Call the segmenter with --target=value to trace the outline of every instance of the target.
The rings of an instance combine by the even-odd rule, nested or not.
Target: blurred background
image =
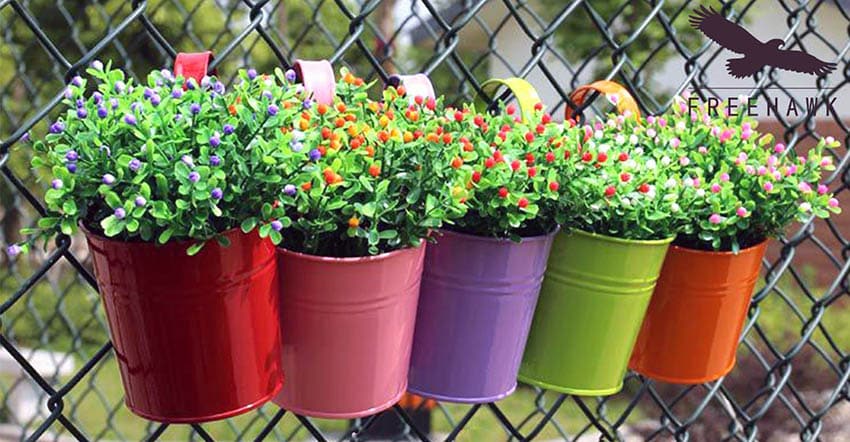
[[[449,102],[493,100],[479,86],[487,78],[517,76],[530,80],[556,118],[564,114],[570,91],[596,79],[614,79],[629,88],[646,114],[665,111],[674,96],[688,90],[701,97],[751,95],[763,106],[775,102],[782,112],[761,119],[762,126],[801,153],[821,136],[832,136],[847,145],[850,102],[848,65],[850,0],[743,0],[735,1],[639,0],[465,0],[297,0],[275,1],[221,0],[0,0],[0,243],[19,241],[18,229],[33,224],[46,185],[29,166],[30,146],[18,140],[26,133],[38,139],[58,113],[56,105],[66,80],[94,59],[109,60],[139,79],[153,69],[171,67],[175,53],[212,49],[220,76],[230,82],[240,68],[253,67],[262,72],[288,67],[294,59],[328,59],[380,84],[391,74],[425,72]],[[655,383],[630,374],[622,393],[606,398],[581,398],[548,393],[526,386],[496,404],[474,407],[407,400],[404,405],[418,428],[411,428],[391,412],[384,423],[309,420],[282,413],[273,405],[227,421],[197,426],[161,426],[132,415],[123,405],[122,389],[83,242],[72,239],[13,262],[0,259],[0,441],[36,437],[42,440],[132,440],[363,439],[371,437],[406,439],[428,434],[432,439],[501,440],[520,438],[598,440],[850,440],[848,390],[850,335],[848,320],[847,250],[850,219],[844,214],[829,221],[790,226],[786,236],[775,243],[764,264],[764,277],[755,297],[734,372],[719,382],[691,387]],[[725,60],[731,56],[689,26],[688,15],[702,4],[714,7],[761,39],[783,38],[787,49],[801,49],[839,66],[826,78],[770,70],[740,81],[725,73]],[[833,151],[838,168],[827,181],[843,202],[847,182],[845,149]],[[46,403],[51,394],[63,399],[63,408],[51,415]],[[41,384],[23,370],[14,355],[28,359]],[[609,110],[602,99],[583,112],[586,117]],[[798,114],[785,112],[794,103]]]

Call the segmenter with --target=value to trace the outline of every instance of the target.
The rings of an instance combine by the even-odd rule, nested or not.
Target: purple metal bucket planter
[[[426,254],[410,369],[408,391],[422,396],[450,402],[477,403],[496,401],[510,395],[517,386],[517,375],[537,300],[554,234],[525,238],[519,244],[509,240],[480,237],[441,230],[437,238],[437,244],[429,245]]]

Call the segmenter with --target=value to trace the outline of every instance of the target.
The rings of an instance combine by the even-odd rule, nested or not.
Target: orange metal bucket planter
[[[734,367],[736,350],[767,244],[765,240],[758,245],[742,250],[736,255],[730,252],[709,252],[671,246],[669,250],[630,361],[630,369],[650,378],[672,383],[695,384],[713,381],[727,374]]]
[[[282,361],[288,382],[274,401],[283,408],[298,414],[320,418],[349,419],[375,414],[393,406],[405,394],[425,249],[424,243],[421,247],[404,249],[372,257],[338,258],[312,256],[278,248],[281,293]]]

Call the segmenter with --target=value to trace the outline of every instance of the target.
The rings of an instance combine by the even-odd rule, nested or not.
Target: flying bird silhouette
[[[755,75],[765,66],[771,66],[781,69],[820,76],[830,73],[836,68],[836,63],[828,63],[804,52],[796,50],[783,50],[779,48],[785,43],[780,39],[773,39],[763,43],[742,27],[732,22],[712,8],[701,6],[690,17],[690,22],[692,26],[723,47],[733,52],[744,55],[744,58],[727,59],[727,71],[736,78],[742,78]]]

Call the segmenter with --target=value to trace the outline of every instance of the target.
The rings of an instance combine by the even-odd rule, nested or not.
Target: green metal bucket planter
[[[621,239],[574,230],[557,235],[552,248],[529,338],[518,377],[520,381],[546,389],[577,395],[593,396],[614,394],[621,390],[630,355],[639,331],[669,245],[673,239],[641,241]]]

